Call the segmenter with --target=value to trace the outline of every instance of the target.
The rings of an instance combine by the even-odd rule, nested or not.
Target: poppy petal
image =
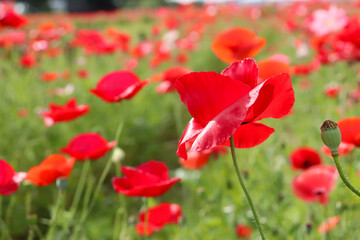
[[[175,87],[181,97],[181,101],[185,103],[191,115],[195,118],[197,122],[204,126],[226,108],[245,95],[250,91],[250,87],[242,82],[230,78],[214,72],[193,72],[179,77],[175,83]]]
[[[169,179],[168,173],[168,169],[165,163],[159,161],[151,160],[150,161],[142,164],[137,167],[138,170],[141,170],[149,173],[159,177],[160,179],[165,180]]]
[[[178,147],[177,153],[176,154],[180,157],[184,159],[187,159],[187,155],[186,146],[185,147],[186,142],[190,141],[194,138],[203,130],[203,126],[197,122],[193,117],[189,122],[186,128],[183,133],[182,137],[179,142]]]
[[[360,117],[352,117],[350,118],[346,118],[339,121],[338,122],[338,126],[341,132],[341,137],[343,142],[355,144],[355,145],[360,146],[360,139],[358,139],[360,134]]]
[[[240,126],[233,135],[234,140],[234,144],[236,148],[250,148],[258,145],[265,141],[275,130],[263,124],[259,123],[247,123]],[[223,145],[230,146],[230,141],[228,141]]]
[[[258,67],[253,59],[249,59],[247,58],[242,61],[238,61],[233,63],[228,67],[223,70],[221,74],[225,76],[227,76],[235,80],[241,81],[246,84],[252,88],[256,87],[257,86],[258,76],[258,71],[259,73]]]
[[[249,110],[244,122],[253,121],[258,121],[264,118],[280,118],[288,114],[292,107],[295,101],[294,92],[290,78],[289,74],[283,73],[271,77],[266,80],[255,88],[260,88],[259,92],[259,96],[256,101]]]
[[[201,151],[209,149],[222,144],[231,137],[241,124],[246,116],[247,110],[253,102],[250,95],[245,95],[239,99],[217,115],[214,119],[209,122],[206,126],[196,138],[191,148],[192,151]]]
[[[288,64],[278,61],[270,59],[266,59],[258,62],[257,65],[259,69],[259,80],[258,84],[272,76],[283,73],[288,73],[290,72],[290,68]]]
[[[0,159],[0,186],[6,184],[11,181],[11,180],[15,174],[15,171],[11,165],[4,160]]]

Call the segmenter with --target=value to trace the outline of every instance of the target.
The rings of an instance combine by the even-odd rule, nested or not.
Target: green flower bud
[[[56,181],[56,186],[57,186],[59,191],[63,192],[66,188],[68,184],[67,179],[63,178],[58,178]]]
[[[321,129],[321,136],[322,140],[327,147],[331,150],[332,156],[337,156],[339,155],[338,150],[341,140],[341,133],[339,128],[338,127],[337,123],[334,122],[330,120],[326,120],[322,125],[320,129]]]

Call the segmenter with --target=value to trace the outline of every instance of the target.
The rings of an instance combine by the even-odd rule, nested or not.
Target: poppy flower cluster
[[[187,159],[185,144],[190,141],[194,141],[190,150],[195,151],[203,151],[219,145],[225,145],[229,146],[229,137],[234,136],[235,148],[250,148],[260,144],[268,138],[275,130],[263,124],[256,122],[262,119],[270,117],[275,118],[280,118],[288,114],[294,103],[294,93],[290,79],[289,74],[285,73],[273,76],[258,84],[258,69],[254,60],[249,59],[233,63],[220,74],[213,72],[193,72],[179,77],[174,86],[193,117],[188,124],[178,145],[178,149],[177,153],[179,157]]]

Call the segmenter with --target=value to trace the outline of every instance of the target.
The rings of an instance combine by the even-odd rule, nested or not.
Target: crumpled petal
[[[264,118],[281,118],[289,113],[295,101],[294,92],[290,78],[289,74],[283,73],[271,77],[266,80],[255,88],[252,90],[259,89],[258,97],[255,102],[249,110],[245,119],[244,122],[253,121],[258,121]]]
[[[255,60],[247,58],[242,61],[233,62],[230,66],[224,69],[221,74],[229,77],[232,79],[240,81],[246,84],[251,87],[251,89],[257,86],[258,78],[258,71],[259,73],[258,67],[256,64]]]

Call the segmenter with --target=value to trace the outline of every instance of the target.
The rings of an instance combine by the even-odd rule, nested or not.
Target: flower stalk
[[[245,194],[249,204],[252,212],[259,232],[262,240],[266,240],[265,236],[264,231],[261,224],[259,220],[259,217],[256,211],[256,209],[250,194],[246,186],[240,171],[236,157],[233,136],[230,137],[231,148],[231,152],[234,165],[237,175],[239,182]]]

